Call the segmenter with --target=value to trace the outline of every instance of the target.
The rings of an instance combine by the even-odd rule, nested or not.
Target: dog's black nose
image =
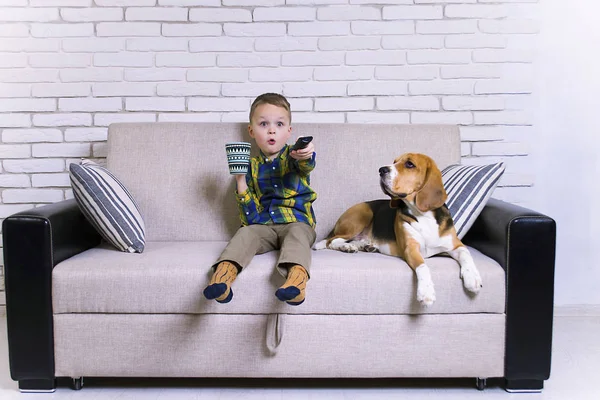
[[[384,166],[386,167],[381,167],[379,170],[379,175],[382,176],[390,172],[390,167]]]

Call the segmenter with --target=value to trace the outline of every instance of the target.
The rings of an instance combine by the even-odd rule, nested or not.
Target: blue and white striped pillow
[[[477,166],[459,165],[451,165],[443,169],[442,174],[442,180],[448,196],[446,202],[453,220],[456,230],[458,238],[462,239],[478,217],[497,185],[500,178],[504,172],[504,163],[500,162],[495,164]]]
[[[80,165],[70,164],[70,178],[74,196],[83,214],[105,240],[121,251],[142,253],[145,246],[145,227],[143,219],[137,206],[131,195],[118,179],[105,168],[89,160],[82,160]]]

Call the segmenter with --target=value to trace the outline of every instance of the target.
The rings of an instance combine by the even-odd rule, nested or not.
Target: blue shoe
[[[219,297],[225,293],[227,289],[227,285],[224,283],[216,283],[218,284],[213,284],[206,287],[203,292],[204,295],[207,299],[211,300],[216,298]]]
[[[296,297],[300,294],[300,289],[294,286],[290,286],[286,288],[279,288],[276,292],[275,294],[280,301],[287,301],[292,299]]]
[[[231,288],[229,294],[224,300],[215,300],[219,303],[227,303],[231,301],[233,296],[233,291]]]

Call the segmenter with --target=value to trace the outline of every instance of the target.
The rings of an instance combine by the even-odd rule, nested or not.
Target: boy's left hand
[[[307,146],[306,148],[298,150],[291,151],[290,154],[291,157],[297,160],[307,160],[312,158],[312,154],[314,153],[314,143],[310,142]]]

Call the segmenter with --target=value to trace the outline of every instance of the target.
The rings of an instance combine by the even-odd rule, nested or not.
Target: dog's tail
[[[319,250],[326,249],[327,247],[327,239],[324,239],[314,244],[313,247],[314,250]]]
[[[320,241],[315,243],[312,248],[314,249],[312,250],[319,250],[326,249],[327,247],[327,243],[328,239],[332,237],[334,232],[334,229],[332,229],[324,239]]]

